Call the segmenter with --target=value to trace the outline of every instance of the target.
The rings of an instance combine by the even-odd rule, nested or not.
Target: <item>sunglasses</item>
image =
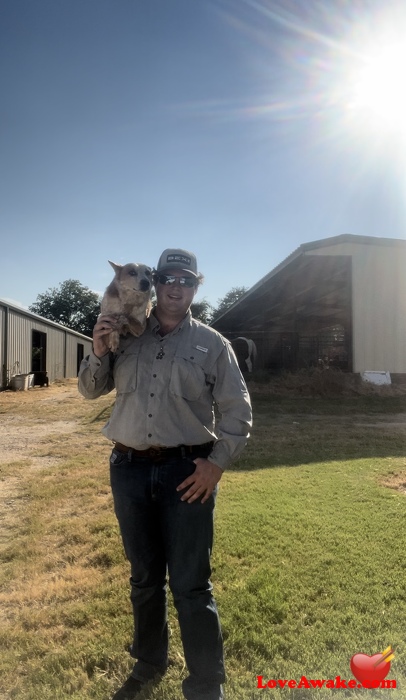
[[[196,278],[184,276],[179,277],[172,275],[159,274],[156,278],[159,283],[165,285],[172,285],[176,282],[183,286],[190,288],[194,287],[196,284]]]

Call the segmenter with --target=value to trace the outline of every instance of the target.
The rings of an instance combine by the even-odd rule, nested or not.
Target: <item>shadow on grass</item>
[[[361,397],[334,399],[310,398],[254,397],[253,402],[254,423],[251,437],[242,455],[229,469],[233,471],[248,471],[279,466],[294,466],[313,463],[382,457],[404,457],[406,449],[406,397]]]

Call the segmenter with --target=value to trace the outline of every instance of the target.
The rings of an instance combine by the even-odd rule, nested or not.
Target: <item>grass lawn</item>
[[[212,577],[223,626],[228,676],[227,699],[232,700],[331,698],[397,698],[406,698],[406,495],[406,396],[374,395],[342,398],[283,398],[262,392],[253,396],[255,424],[251,441],[240,459],[221,481],[216,512],[216,533]],[[108,700],[128,674],[132,665],[126,649],[131,639],[132,620],[128,594],[129,567],[123,555],[108,482],[109,443],[99,434],[113,397],[86,402],[71,385],[58,388],[38,389],[18,394],[0,393],[0,415],[6,426],[17,427],[26,452],[0,463],[0,486],[13,488],[5,497],[0,542],[0,698],[24,700]],[[376,654],[391,644],[396,654],[387,677],[397,681],[396,689],[259,688],[256,677],[279,680],[354,678],[348,663],[355,653]],[[173,606],[169,607],[172,636],[168,676],[147,696],[154,700],[181,700],[180,682],[186,671]],[[25,431],[38,428],[39,439],[24,444]]]

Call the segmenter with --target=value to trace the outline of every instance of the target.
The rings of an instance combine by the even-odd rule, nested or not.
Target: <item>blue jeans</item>
[[[134,616],[134,636],[131,653],[137,659],[132,676],[144,682],[166,671],[168,660],[168,638],[166,581],[167,571],[170,586],[178,616],[184,652],[189,675],[183,682],[183,692],[186,700],[219,700],[223,698],[222,684],[225,680],[221,629],[216,604],[212,594],[210,559],[213,539],[213,515],[215,500],[215,493],[203,504],[198,500],[190,504],[180,500],[182,494],[175,488],[195,470],[194,458],[205,455],[196,453],[184,459],[171,457],[165,461],[155,462],[147,458],[135,458],[113,449],[110,460],[110,475],[115,511],[119,524],[126,555],[131,565],[131,599]]]

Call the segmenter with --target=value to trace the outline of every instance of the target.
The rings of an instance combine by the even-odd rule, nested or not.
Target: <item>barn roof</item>
[[[87,340],[92,340],[90,337],[83,334],[56,322],[41,316],[33,312],[28,309],[10,301],[4,298],[0,298],[0,307],[6,308],[25,316],[30,318],[35,319],[42,323],[58,328],[59,330],[63,330]]]

